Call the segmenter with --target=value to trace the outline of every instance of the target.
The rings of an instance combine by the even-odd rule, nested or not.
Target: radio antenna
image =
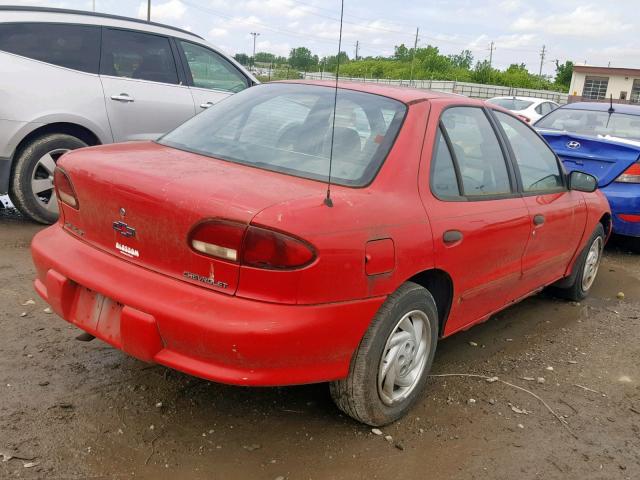
[[[341,9],[340,20],[339,39],[336,71],[334,95],[334,103],[332,124],[331,131],[330,155],[329,160],[329,170],[327,188],[326,197],[323,203],[329,207],[333,207],[333,202],[331,198],[331,185],[332,165],[334,145],[335,129],[337,105],[338,87],[340,60],[342,33],[343,24],[344,0],[341,0]]]

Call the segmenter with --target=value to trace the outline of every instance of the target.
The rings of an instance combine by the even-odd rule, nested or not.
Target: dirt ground
[[[564,426],[539,399],[505,384],[471,377],[433,377],[421,401],[408,417],[382,430],[390,441],[339,413],[331,402],[326,385],[279,388],[241,388],[214,384],[161,367],[141,363],[97,340],[88,343],[75,340],[80,331],[48,312],[31,287],[34,272],[29,253],[30,239],[40,227],[0,209],[0,478],[83,478],[226,479],[385,479],[389,478],[506,479],[640,479],[640,255],[628,253],[622,246],[609,246],[591,297],[577,305],[541,294],[503,312],[483,324],[440,343],[432,373],[493,375],[535,394],[568,423]]]

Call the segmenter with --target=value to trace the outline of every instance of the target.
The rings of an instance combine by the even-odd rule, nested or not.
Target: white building
[[[574,66],[569,95],[569,102],[584,101],[602,101],[609,100],[612,96],[615,103],[640,103],[640,69],[616,68],[588,66],[579,66]]]

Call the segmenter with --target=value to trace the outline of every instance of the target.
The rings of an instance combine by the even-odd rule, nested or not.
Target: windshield
[[[610,114],[606,111],[581,110],[568,108],[561,108],[552,112],[535,124],[536,128],[563,131],[577,134],[594,136],[601,135],[605,136],[608,135],[628,139],[640,139],[640,115],[633,115],[617,113]]]
[[[531,106],[534,102],[512,98],[496,98],[490,99],[487,102],[493,104],[512,111],[516,111],[523,110]]]
[[[328,179],[334,100],[334,89],[329,87],[282,83],[256,86],[232,96],[208,109],[161,138],[159,143],[176,148],[261,168],[324,181]],[[393,144],[405,114],[406,106],[398,101],[372,94],[340,89],[338,91],[333,150],[332,182],[348,186],[364,186],[373,179]]]

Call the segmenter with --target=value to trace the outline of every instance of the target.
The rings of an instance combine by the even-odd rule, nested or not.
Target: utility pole
[[[96,0],[93,0],[93,12],[95,12],[96,4]]]
[[[542,74],[542,73],[544,61],[546,54],[546,46],[544,45],[543,44],[542,49],[540,55],[541,59],[540,64],[539,75],[541,78]]]
[[[359,41],[356,41],[355,48],[355,58],[356,62],[358,60],[359,46]]]
[[[419,31],[419,26],[416,30],[416,32],[413,51],[411,67],[410,80],[410,85],[412,84],[413,80],[414,69],[415,57],[417,48]]]
[[[151,0],[148,0],[147,3],[147,21],[150,22],[151,20]],[[94,9],[95,11],[95,8]]]
[[[489,62],[489,66],[492,67],[492,63],[493,53],[495,49],[495,43],[493,40],[490,44],[490,49],[489,47],[490,53]]]
[[[257,32],[250,32],[250,33],[253,37],[253,50],[252,65],[255,71],[255,63],[256,43],[256,38],[261,34]]]

